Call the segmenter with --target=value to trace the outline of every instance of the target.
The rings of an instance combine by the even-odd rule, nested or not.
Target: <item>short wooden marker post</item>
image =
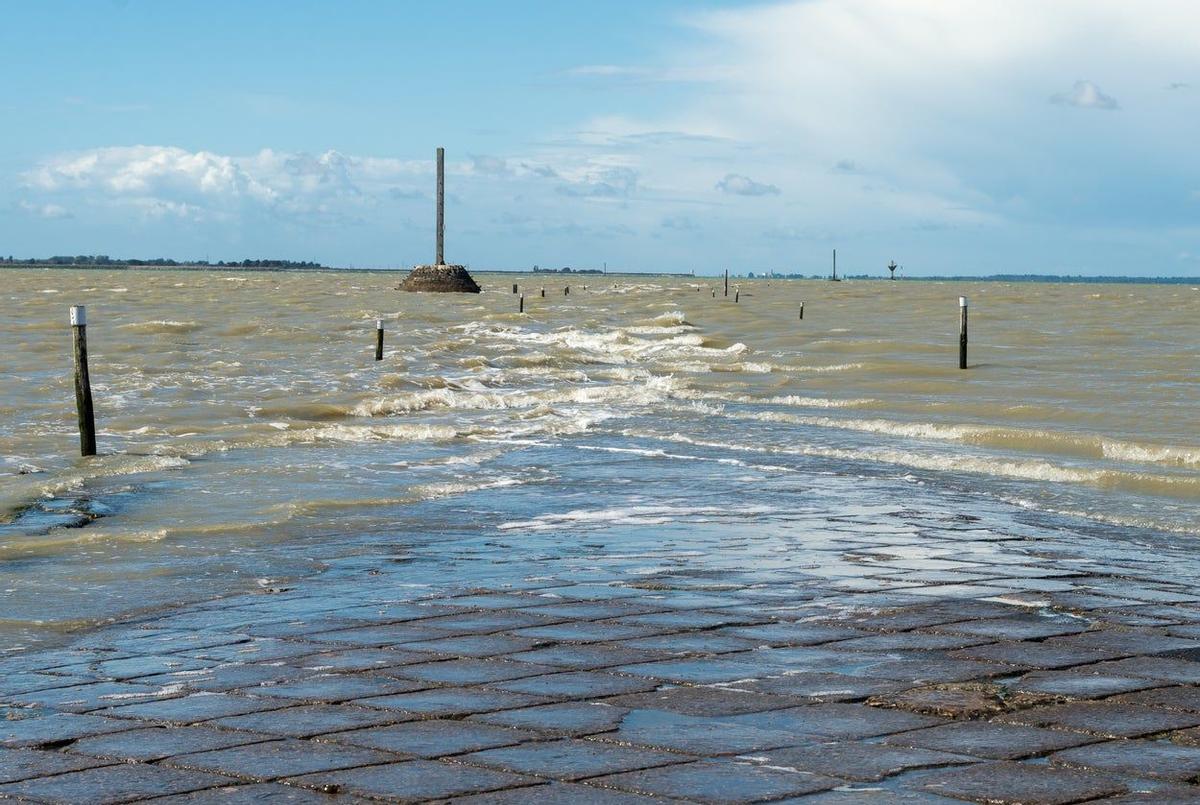
[[[564,296],[569,295],[570,291],[570,290],[569,286],[564,286]]]
[[[804,309],[805,303],[802,301],[799,308],[799,319],[803,321],[804,315]]]
[[[713,288],[713,299],[716,299],[717,297],[717,289],[715,288]]]
[[[86,306],[71,306],[70,311],[70,322],[73,333],[74,361],[74,380],[77,408],[81,455],[86,457],[96,455],[96,444],[93,403],[89,378],[86,333]]]
[[[724,274],[724,296],[727,297],[729,289],[729,273],[727,268]]]
[[[517,294],[518,292],[518,284],[514,283],[512,286],[512,290],[513,294]]]
[[[375,358],[376,361],[381,361],[383,358],[384,332],[384,324],[382,319],[376,319],[376,335]]]
[[[523,314],[524,310],[524,297],[522,293],[519,298],[519,313]]]
[[[541,297],[545,299],[545,288],[541,286],[540,293]]]
[[[966,296],[959,296],[960,316],[959,355],[959,369],[967,369],[968,329],[968,305]]]
[[[738,303],[740,300],[740,288],[736,288],[738,289],[735,289],[735,303]]]

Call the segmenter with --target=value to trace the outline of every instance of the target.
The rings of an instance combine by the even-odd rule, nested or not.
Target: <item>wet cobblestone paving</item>
[[[215,600],[107,626],[64,647],[0,659],[0,796],[42,802],[327,802],[456,800],[466,802],[960,802],[1200,802],[1200,604],[1186,547],[1136,542],[1068,520],[1035,519],[1003,504],[891,481],[828,477],[810,494],[796,491],[791,509],[671,522],[611,522],[601,527],[481,527],[437,541],[376,540],[326,560],[326,572],[288,587]]]

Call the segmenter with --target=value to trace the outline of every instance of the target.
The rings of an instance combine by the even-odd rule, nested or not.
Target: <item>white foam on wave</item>
[[[665,505],[635,505],[591,510],[579,509],[561,513],[542,515],[529,520],[504,522],[497,527],[501,530],[546,531],[566,527],[625,525],[661,525],[674,522],[709,522],[715,520],[768,514],[776,511],[770,507],[760,505],[737,507],[685,507]]]

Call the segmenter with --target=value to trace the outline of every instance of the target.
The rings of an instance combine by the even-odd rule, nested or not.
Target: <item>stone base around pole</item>
[[[398,285],[396,289],[411,292],[441,292],[480,293],[481,289],[465,268],[460,265],[441,264],[443,265],[426,265],[416,266],[402,282]]]

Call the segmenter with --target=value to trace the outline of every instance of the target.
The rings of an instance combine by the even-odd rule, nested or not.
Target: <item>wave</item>
[[[119,329],[146,334],[174,334],[191,332],[200,328],[199,323],[192,321],[155,320],[143,322],[138,322],[120,325]]]
[[[839,419],[796,415],[778,412],[760,412],[742,415],[747,418],[873,433],[908,438],[951,441],[983,447],[1069,455],[1076,457],[1183,467],[1200,467],[1200,448],[1168,446],[1117,440],[1097,435],[966,424],[910,423],[881,419]]]

